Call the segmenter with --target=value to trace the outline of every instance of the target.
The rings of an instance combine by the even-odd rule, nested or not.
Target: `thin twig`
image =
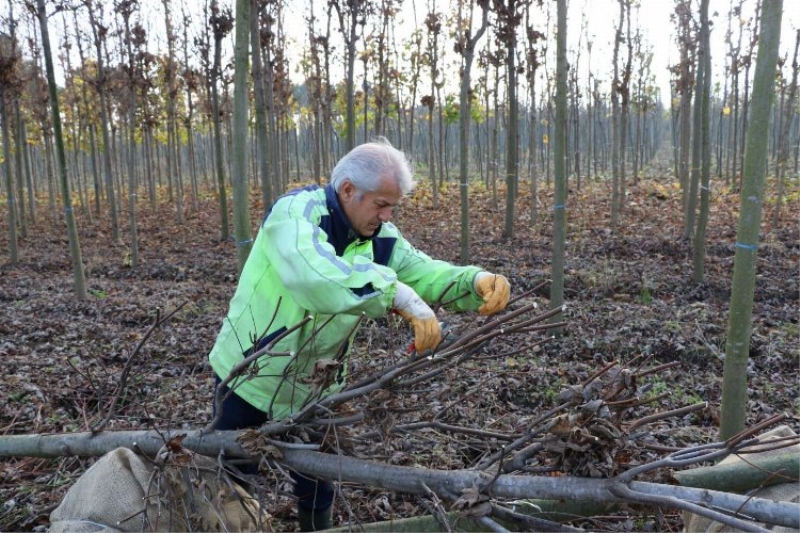
[[[633,422],[628,426],[627,431],[630,432],[639,427],[651,423],[655,421],[678,416],[681,416],[691,412],[704,409],[708,407],[708,402],[703,402],[663,412],[656,413],[652,415],[646,416]]]

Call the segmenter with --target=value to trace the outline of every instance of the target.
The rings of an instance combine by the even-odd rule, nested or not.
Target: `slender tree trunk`
[[[507,197],[506,202],[506,211],[504,237],[513,238],[514,234],[515,204],[517,195],[518,179],[519,137],[519,104],[517,98],[516,36],[508,39],[507,58],[507,86],[509,105],[509,111],[507,143],[506,178]],[[516,12],[517,10],[515,0],[509,0],[508,7],[512,20],[508,21],[509,31],[512,35],[516,30],[517,24]]]
[[[97,152],[97,144],[96,127],[94,123],[91,123],[89,129],[91,166],[92,170],[94,194],[94,211],[95,215],[99,216],[101,212],[102,180],[101,182],[100,176],[99,161],[98,163],[99,156]]]
[[[428,108],[429,112],[428,117],[428,128],[429,138],[427,143],[428,149],[428,170],[431,183],[432,199],[432,206],[434,209],[438,209],[438,198],[439,188],[436,177],[436,152],[434,144],[434,100],[432,95]]]
[[[485,32],[488,25],[488,8],[483,4],[482,9],[482,22],[480,27],[474,35],[470,36],[469,31],[459,42],[462,55],[462,76],[460,88],[459,116],[460,150],[459,180],[460,184],[461,220],[460,259],[462,264],[468,264],[470,255],[469,250],[469,142],[470,108],[471,71],[476,45]],[[468,20],[472,19],[472,6]]]
[[[27,238],[28,234],[28,217],[25,212],[26,195],[22,154],[24,150],[24,139],[22,133],[21,121],[19,105],[19,97],[14,99],[15,146],[16,144],[14,169],[16,180],[18,202],[17,205],[17,218],[20,225],[20,233],[22,238]]]
[[[491,132],[489,164],[489,185],[491,185],[493,210],[498,210],[498,205],[497,184],[501,160],[499,146],[499,134],[502,112],[499,95],[500,89],[500,62],[494,63],[494,86],[491,92],[493,96],[493,117],[491,121],[492,125]]]
[[[680,0],[676,5],[675,11],[677,16],[680,50],[680,73],[676,85],[676,92],[679,99],[678,128],[678,175],[682,196],[682,212],[685,220],[688,196],[690,144],[691,132],[691,96],[692,76],[691,67],[692,61],[690,52],[694,45],[691,36],[691,10],[690,3],[686,0]]]
[[[331,81],[331,53],[330,46],[326,43],[330,43],[331,35],[332,3],[329,3],[325,38],[326,45],[324,48],[324,70],[325,74],[324,81],[323,104],[323,137],[322,142],[323,146],[322,157],[322,174],[328,175],[332,168],[331,162],[333,149],[332,136],[334,132],[332,124],[332,116],[331,109],[334,96]]]
[[[44,138],[44,148],[45,170],[47,176],[48,188],[48,204],[52,215],[51,218],[54,222],[58,220],[56,204],[56,194],[54,182],[55,180],[53,166],[53,157],[52,134],[49,130],[50,125],[48,121],[47,125],[43,124]]]
[[[619,49],[622,38],[622,28],[625,21],[625,14],[623,0],[619,0],[619,24],[616,29],[615,36],[613,58],[613,69],[614,73],[611,90],[612,115],[611,120],[612,137],[611,146],[612,184],[611,219],[611,226],[616,230],[618,224],[620,200],[620,165],[622,164],[619,160],[621,153],[619,149],[622,134],[620,130],[621,126],[619,99],[620,88],[622,83],[619,77]]]
[[[800,70],[800,64],[798,61],[798,52],[800,49],[800,30],[796,30],[795,46],[792,64],[792,78],[789,87],[783,114],[784,121],[782,131],[779,136],[779,148],[777,169],[776,169],[778,180],[778,189],[776,193],[776,203],[772,218],[772,227],[779,226],[781,209],[784,201],[785,179],[786,168],[789,156],[790,144],[790,126],[794,117],[794,109],[797,91],[798,79],[798,73]]]
[[[182,118],[186,132],[187,144],[187,157],[189,162],[190,180],[190,184],[192,195],[191,210],[196,213],[199,210],[198,199],[199,194],[193,123],[194,101],[193,103],[192,92],[197,88],[195,72],[189,68],[188,47],[189,49],[188,31],[189,21],[184,11],[183,14],[183,45],[184,67],[184,80],[186,92],[186,106],[187,112],[186,116]]]
[[[348,152],[354,148],[356,144],[355,97],[355,84],[354,73],[356,57],[355,48],[358,36],[357,27],[360,16],[364,16],[359,8],[361,2],[350,2],[350,7],[348,12],[343,17],[340,13],[340,27],[345,41],[346,55],[346,76],[345,80],[346,100],[346,127],[345,150]],[[347,24],[343,23],[346,17],[349,17]]]
[[[151,208],[155,213],[157,207],[157,190],[154,173],[153,140],[152,128],[145,126],[142,140],[144,155],[145,178],[148,188],[149,199]]]
[[[96,90],[99,96],[100,120],[101,136],[103,152],[103,171],[106,187],[106,195],[110,213],[111,237],[113,242],[119,242],[120,238],[118,209],[112,162],[112,142],[110,132],[110,122],[108,116],[108,109],[105,65],[103,55],[103,41],[105,33],[101,33],[91,2],[87,4],[96,52],[97,70]]]
[[[538,222],[538,172],[536,155],[539,131],[536,109],[536,78],[539,62],[536,44],[540,34],[533,29],[530,22],[530,8],[526,12],[526,31],[528,39],[528,47],[527,54],[528,66],[526,70],[529,88],[530,106],[530,118],[528,136],[528,171],[531,200],[530,217],[530,224],[533,228]]]
[[[422,36],[421,32],[417,29],[414,34],[413,41],[414,49],[413,73],[411,81],[412,84],[411,93],[409,100],[410,104],[408,124],[407,128],[408,134],[408,141],[407,150],[413,153],[414,149],[414,138],[417,94],[418,94],[421,75],[422,63],[421,56]],[[417,28],[416,19],[415,20],[415,29]]]
[[[221,217],[221,226],[220,239],[225,242],[230,236],[227,196],[225,181],[224,158],[222,140],[219,93],[218,85],[221,81],[221,51],[222,39],[230,30],[230,21],[227,14],[218,12],[213,15],[214,20],[212,21],[214,36],[214,61],[212,69],[211,84],[212,101],[215,156],[215,161],[218,195]]]
[[[567,84],[567,0],[557,0],[556,105],[554,152],[554,180],[555,186],[553,212],[553,244],[552,277],[550,300],[551,310],[564,306],[565,253],[567,226],[566,208],[567,198],[566,159]],[[563,321],[563,314],[559,313],[551,319],[555,322]],[[562,334],[562,327],[552,331],[557,335]]]
[[[745,167],[744,163],[747,137],[749,128],[748,119],[750,108],[751,97],[750,96],[750,80],[749,75],[750,69],[750,65],[748,62],[744,72],[744,93],[742,105],[742,134],[740,138],[739,156],[740,158],[739,165],[742,170],[742,173],[740,179],[737,183],[737,190],[741,190]]]
[[[261,186],[263,212],[265,213],[273,201],[273,181],[270,176],[268,159],[269,147],[269,135],[267,125],[266,101],[264,83],[264,72],[261,51],[261,40],[259,4],[258,0],[252,0],[251,7],[251,26],[252,72],[255,100],[255,120],[259,174]],[[319,169],[315,168],[315,180],[319,180]]]
[[[697,91],[701,92],[700,107],[696,112],[700,115],[700,131],[695,133],[700,135],[701,166],[700,207],[695,237],[693,245],[693,282],[698,283],[702,282],[704,275],[704,266],[706,231],[709,216],[710,200],[710,164],[711,160],[710,133],[710,93],[711,87],[710,32],[708,15],[709,5],[709,0],[701,0],[700,11],[700,45],[698,53],[698,62]]]
[[[766,169],[769,124],[780,39],[783,0],[763,0],[761,8],[761,25],[754,83],[751,121],[748,126],[739,219],[735,249],[734,269],[723,375],[720,436],[725,440],[744,428],[747,403],[747,366],[752,328],[752,312],[755,289],[757,255]]]
[[[136,141],[135,135],[136,127],[136,86],[137,66],[133,52],[132,36],[130,29],[130,18],[135,4],[131,3],[119,6],[125,27],[125,40],[127,48],[129,67],[129,80],[129,95],[127,124],[128,128],[128,138],[126,159],[128,179],[128,197],[130,249],[130,264],[133,269],[139,266],[139,249],[136,210],[137,192],[137,182],[135,173],[136,167],[135,163]]]
[[[438,41],[442,26],[440,14],[432,11],[427,16],[425,22],[428,33],[428,52],[430,72],[430,95],[423,98],[423,104],[428,107],[428,131],[429,137],[427,142],[428,150],[428,170],[431,182],[432,200],[433,209],[438,209],[438,197],[440,184],[443,180],[443,176],[440,171],[437,184],[437,153],[435,142],[434,115],[437,99],[438,57],[439,50]],[[441,157],[441,150],[438,155]]]
[[[5,84],[0,85],[0,120],[2,120],[3,158],[7,201],[8,209],[7,217],[9,240],[9,259],[11,264],[16,263],[19,259],[18,239],[17,230],[17,214],[16,201],[13,183],[10,152],[11,141],[9,123],[9,115],[7,107],[6,94],[7,93]]]
[[[692,118],[692,138],[691,166],[688,187],[686,191],[684,226],[684,235],[687,239],[691,239],[695,230],[695,222],[697,214],[698,188],[699,189],[703,144],[704,114],[703,107],[705,66],[705,51],[701,42],[695,55],[696,61],[694,92],[694,112]]]
[[[170,0],[161,0],[165,13],[165,26],[168,50],[167,57],[166,73],[167,97],[167,131],[168,163],[172,165],[172,172],[167,176],[171,191],[174,183],[173,196],[175,200],[176,221],[179,225],[184,223],[183,204],[183,192],[180,159],[179,141],[177,132],[176,105],[178,90],[176,83],[177,67],[175,60],[175,45],[176,37],[173,30],[170,7]]]
[[[37,15],[42,36],[42,48],[45,61],[56,150],[62,191],[68,238],[73,267],[73,277],[76,295],[79,300],[83,300],[87,298],[86,284],[79,239],[72,204],[66,166],[66,160],[58,98],[47,23],[47,14],[45,8],[45,0],[37,0]]]
[[[32,226],[36,224],[36,216],[35,199],[36,191],[34,186],[30,158],[30,149],[27,138],[27,128],[24,120],[20,120],[20,137],[22,142],[20,147],[22,154],[22,162],[24,169],[25,180],[28,191],[28,215]]]
[[[233,170],[233,199],[234,227],[236,242],[238,271],[241,272],[252,247],[252,235],[248,193],[247,139],[248,117],[248,83],[250,34],[251,30],[250,17],[250,0],[236,0],[235,27],[233,117],[233,152],[232,156]]]
[[[626,47],[627,53],[620,90],[621,101],[620,105],[619,152],[619,192],[618,196],[619,206],[618,212],[624,211],[626,203],[626,197],[627,181],[626,168],[630,106],[630,92],[632,65],[632,60],[631,17],[631,0],[619,0],[624,7],[625,13],[626,35]]]

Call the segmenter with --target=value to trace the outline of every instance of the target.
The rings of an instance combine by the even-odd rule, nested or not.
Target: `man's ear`
[[[340,188],[340,200],[344,202],[352,200],[355,195],[357,190],[354,184],[349,180],[345,180],[342,184]]]

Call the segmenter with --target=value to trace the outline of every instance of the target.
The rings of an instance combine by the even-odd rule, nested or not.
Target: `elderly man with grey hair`
[[[346,375],[346,361],[360,316],[378,318],[393,310],[413,326],[416,351],[435,350],[441,339],[440,324],[430,306],[451,283],[451,294],[468,294],[447,305],[452,311],[476,311],[489,315],[506,308],[511,290],[507,278],[487,272],[476,266],[459,266],[432,258],[411,245],[390,221],[394,207],[415,186],[409,164],[405,155],[383,138],[357,146],[340,160],[332,172],[330,182],[326,187],[311,186],[291,191],[276,201],[263,221],[209,359],[216,376],[219,396],[223,398],[216,429],[225,430],[257,427],[268,421],[286,417],[306,406],[315,390],[308,377],[318,360],[333,359],[341,362],[337,380],[326,390],[327,395],[340,389]],[[293,473],[301,531],[327,529],[331,524],[333,489],[329,482]],[[271,353],[258,359],[248,371],[229,378],[230,372],[248,356],[274,341]],[[300,328],[294,328],[309,316]]]

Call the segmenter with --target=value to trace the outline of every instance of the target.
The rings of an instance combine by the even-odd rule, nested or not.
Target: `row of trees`
[[[401,41],[392,21],[400,5],[395,1],[309,3],[305,10],[307,41],[298,65],[285,54],[293,45],[284,31],[287,6],[282,1],[251,2],[248,41],[252,66],[249,89],[254,111],[251,127],[251,176],[261,187],[264,206],[293,179],[323,179],[339,156],[356,143],[382,134],[411,154],[428,177],[437,203],[437,182],[477,174],[495,191],[502,176],[507,182],[505,235],[512,236],[517,182],[527,179],[535,195],[539,175],[550,181],[553,164],[550,139],[555,135],[555,86],[552,68],[550,5],[513,0],[463,4],[450,16],[431,2],[422,25]],[[139,191],[154,206],[160,186],[176,209],[176,221],[181,224],[187,198],[193,209],[201,189],[215,182],[222,209],[221,237],[229,238],[227,194],[232,159],[233,76],[223,57],[234,24],[231,9],[214,2],[207,4],[199,26],[183,6],[161,0],[167,48],[152,52],[154,38],[145,32],[139,2],[116,2],[111,13],[100,3],[85,1],[82,7],[65,10],[52,3],[50,20],[60,22],[64,85],[59,91],[64,122],[68,177],[82,211],[88,216],[108,210],[114,239],[120,239],[119,198]],[[692,102],[697,74],[700,26],[691,1],[676,2],[675,19],[681,61],[674,66],[672,120],[666,123],[645,37],[632,24],[632,1],[620,0],[612,66],[600,65],[598,72],[613,71],[609,80],[589,69],[588,79],[579,78],[583,47],[571,52],[567,84],[567,169],[580,189],[582,180],[613,176],[613,223],[624,203],[626,182],[636,180],[671,128],[676,174],[687,193],[687,234],[694,226],[692,162]],[[6,18],[9,31],[3,41],[3,84],[9,128],[4,187],[6,196],[15,192],[16,222],[23,236],[35,218],[35,195],[46,189],[53,208],[55,196],[52,138],[40,41],[26,10],[15,15],[13,1]],[[711,97],[709,112],[717,175],[731,182],[740,177],[749,101],[750,68],[757,19],[727,30],[729,73]],[[793,119],[794,93],[781,68],[780,87],[784,108],[777,111],[772,145],[785,170],[798,126]],[[743,0],[733,0],[728,21],[738,20]],[[590,65],[593,42],[585,37]],[[537,221],[536,202],[532,202],[531,221]],[[289,78],[294,71],[302,77],[299,85]],[[468,157],[461,158],[459,143],[464,143]],[[462,72],[460,91],[453,81]]]
[[[772,132],[764,131],[780,183],[778,203],[794,146],[794,172],[798,165],[796,105],[797,43],[792,64],[776,68],[781,105],[751,117],[750,68],[761,20],[735,24],[741,18],[744,0],[731,0],[726,41],[729,45],[723,89],[711,89],[708,1],[676,0],[674,14],[680,60],[673,67],[671,121],[665,114],[653,74],[652,55],[640,30],[633,25],[633,0],[618,0],[612,64],[595,67],[591,59],[592,41],[585,37],[590,66],[587,80],[578,75],[583,47],[567,51],[566,6],[557,1],[555,24],[551,20],[552,4],[530,0],[456,0],[449,12],[429,1],[423,25],[401,40],[393,23],[401,2],[393,0],[310,1],[304,11],[307,36],[297,65],[286,52],[293,46],[284,32],[287,4],[279,0],[237,0],[234,10],[213,0],[205,5],[197,31],[191,34],[192,14],[169,0],[161,0],[166,47],[153,54],[140,0],[116,0],[112,5],[86,0],[81,5],[11,0],[0,45],[0,113],[4,161],[2,193],[6,199],[10,260],[18,260],[17,238],[36,222],[36,198],[46,191],[52,213],[60,194],[69,233],[78,297],[86,296],[73,203],[88,217],[108,212],[114,241],[122,241],[121,216],[127,217],[132,266],[139,264],[136,213],[148,201],[152,208],[164,197],[174,206],[178,225],[205,189],[214,189],[221,206],[220,238],[230,239],[229,190],[233,190],[234,237],[241,267],[252,243],[248,196],[252,184],[260,189],[264,208],[295,179],[323,179],[340,155],[365,139],[384,134],[419,162],[436,207],[440,183],[457,176],[461,195],[461,261],[469,261],[469,188],[478,176],[495,194],[499,206],[498,182],[505,181],[505,237],[513,237],[519,185],[527,180],[532,197],[530,220],[536,224],[539,181],[554,182],[554,252],[552,302],[555,309],[563,304],[563,268],[568,180],[578,189],[587,178],[611,180],[611,223],[615,228],[625,207],[626,187],[637,180],[666,138],[671,140],[676,178],[684,194],[684,230],[695,245],[695,280],[701,280],[713,158],[717,174],[733,187],[741,187],[747,128],[774,115]],[[58,21],[64,86],[57,87],[48,27]],[[226,43],[232,43],[233,57],[224,62]],[[293,71],[302,75],[300,84],[290,79]]]

